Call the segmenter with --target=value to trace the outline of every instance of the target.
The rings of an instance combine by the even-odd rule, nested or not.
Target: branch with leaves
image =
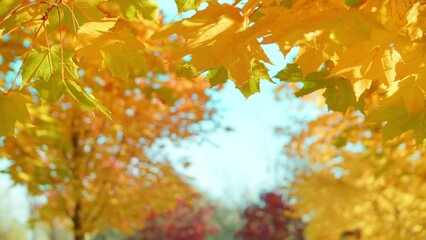
[[[97,109],[109,116],[109,111],[86,90],[78,73],[86,70],[84,65],[88,60],[97,71],[108,71],[111,76],[124,85],[129,78],[135,78],[149,73],[152,58],[161,54],[167,62],[178,63],[180,75],[193,77],[205,72],[212,87],[224,83],[230,78],[246,97],[260,91],[259,84],[262,79],[272,81],[265,63],[271,62],[261,46],[277,43],[282,54],[287,55],[292,48],[300,47],[294,64],[290,64],[274,77],[283,82],[302,83],[303,87],[295,94],[300,97],[316,92],[322,94],[329,109],[345,113],[357,110],[366,115],[368,121],[386,122],[383,132],[385,139],[389,140],[408,131],[414,131],[417,142],[421,144],[426,135],[423,130],[425,88],[423,83],[425,60],[424,51],[426,44],[423,36],[425,28],[421,20],[426,14],[424,1],[380,0],[329,0],[320,2],[303,0],[270,0],[241,2],[236,0],[233,4],[220,4],[215,1],[208,1],[206,9],[197,11],[201,0],[176,1],[178,12],[197,10],[194,16],[165,26],[161,26],[161,15],[155,2],[151,0],[108,0],[82,1],[78,0],[46,1],[18,1],[10,0],[0,3],[0,33],[7,33],[7,38],[0,42],[5,63],[10,63],[21,57],[23,64],[16,76],[22,71],[23,83],[19,89],[14,89],[16,78],[10,88],[3,87],[8,94],[1,97],[0,108],[5,110],[13,104],[19,105],[21,115],[2,115],[5,120],[0,129],[2,135],[11,134],[16,122],[27,123],[29,118],[25,106],[32,101],[25,97],[27,88],[44,86],[36,96],[43,102],[56,102],[65,94],[69,95],[84,108],[92,111]],[[16,43],[27,39],[29,35],[33,36],[28,47],[22,46],[16,47]],[[36,44],[43,30],[47,49]],[[175,45],[165,48],[160,41],[171,41]],[[189,54],[192,59],[186,63],[181,59]],[[2,71],[8,67],[0,66]]]

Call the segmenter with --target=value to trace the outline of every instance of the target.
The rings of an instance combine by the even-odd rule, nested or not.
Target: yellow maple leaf
[[[30,117],[27,107],[27,103],[29,103],[28,97],[18,92],[12,91],[6,95],[0,91],[0,136],[5,136],[9,134],[13,134],[14,132],[16,121],[26,125]]]
[[[249,35],[243,31],[247,26],[245,19],[240,13],[239,9],[229,5],[226,4],[222,5],[212,5],[203,11],[199,12],[190,19],[186,19],[181,22],[171,24],[158,33],[154,35],[154,39],[166,37],[175,33],[181,35],[185,40],[185,45],[174,53],[172,59],[178,59],[190,54],[193,57],[191,62],[197,70],[202,71],[215,68],[223,65],[228,71],[228,76],[238,87],[242,87],[252,76],[251,63],[253,59],[261,60],[270,62],[256,38]]]
[[[416,112],[420,110],[425,106],[424,99],[424,94],[422,89],[418,83],[419,81],[417,80],[415,75],[410,75],[403,79],[397,84],[393,84],[390,89],[389,97],[384,99],[381,106],[383,109],[395,104],[399,103],[403,103],[406,109],[409,114]]]

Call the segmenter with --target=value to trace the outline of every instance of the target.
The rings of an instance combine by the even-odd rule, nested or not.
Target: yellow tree
[[[204,105],[209,98],[203,93],[204,85],[197,80],[179,80],[179,86],[175,86],[177,80],[172,78],[166,82],[158,83],[160,87],[156,90],[150,89],[148,81],[155,81],[155,77],[148,79],[137,79],[145,84],[143,88],[139,86],[125,90],[104,79],[99,86],[91,85],[93,90],[115,116],[113,120],[103,115],[95,117],[89,112],[83,110],[69,99],[51,107],[44,106],[33,109],[36,117],[31,128],[20,127],[15,137],[11,136],[5,139],[2,156],[12,160],[9,172],[15,182],[27,185],[31,195],[46,197],[46,202],[42,202],[39,216],[41,220],[50,220],[57,217],[65,219],[76,235],[76,239],[82,239],[85,233],[97,233],[108,227],[115,228],[126,232],[142,227],[143,220],[152,209],[160,211],[172,208],[177,198],[187,199],[192,196],[192,190],[181,176],[179,176],[167,162],[155,162],[146,152],[156,139],[165,138],[176,140],[191,136],[195,133],[190,127],[211,115]],[[175,98],[176,102],[169,105],[160,97],[141,95],[145,90],[154,94],[163,90]]]
[[[146,152],[157,139],[168,138],[175,141],[191,136],[201,130],[194,126],[202,120],[210,120],[214,111],[205,106],[209,98],[204,91],[207,83],[201,78],[195,78],[191,68],[182,61],[165,62],[163,53],[158,52],[158,48],[170,48],[177,44],[167,40],[149,41],[151,34],[161,26],[161,22],[148,20],[154,17],[155,9],[139,12],[134,9],[134,5],[123,2],[121,7],[129,7],[126,11],[119,8],[118,1],[95,7],[100,1],[82,1],[30,2],[25,1],[16,5],[15,15],[32,19],[33,24],[22,26],[24,30],[16,29],[9,40],[1,42],[2,55],[6,63],[12,63],[18,51],[23,50],[22,83],[32,87],[13,90],[2,96],[2,109],[11,114],[2,120],[2,133],[13,131],[15,136],[8,135],[0,151],[2,156],[11,160],[9,172],[15,182],[26,184],[31,195],[45,197],[39,208],[39,220],[50,220],[57,217],[65,220],[75,233],[75,239],[83,239],[85,234],[101,232],[107,227],[118,229],[125,232],[142,228],[143,220],[152,209],[159,212],[172,208],[178,198],[189,199],[193,192],[184,179],[175,172],[168,162],[155,162]],[[41,102],[42,105],[31,106],[28,111],[32,117],[31,126],[19,124],[16,130],[10,119],[22,120],[29,117],[25,104],[30,101]],[[18,42],[28,39],[43,45],[19,46]],[[89,110],[100,109],[102,114],[93,114]],[[49,31],[49,24],[54,29],[59,26],[59,31]],[[54,44],[57,39],[61,44]]]
[[[8,0],[0,2],[1,39],[0,43],[2,60],[1,65],[0,86],[3,92],[0,97],[1,120],[0,135],[4,136],[13,133],[16,122],[27,124],[30,117],[27,107],[28,103],[53,103],[61,100],[64,95],[71,97],[81,108],[93,111],[97,109],[110,118],[110,109],[105,108],[90,92],[96,93],[91,87],[100,79],[113,86],[120,85],[127,88],[135,85],[135,78],[167,73],[172,71],[177,74],[174,79],[182,77],[193,77],[198,74],[182,61],[166,62],[165,57],[159,50],[173,47],[169,40],[151,41],[150,36],[162,25],[157,6],[152,0],[134,1],[77,1],[60,0],[50,1],[28,1]],[[163,101],[173,103],[176,99],[167,88],[157,89],[160,79],[155,82],[150,83],[139,82],[140,87],[144,84],[142,96],[156,96]],[[185,81],[172,81],[179,88],[184,88],[189,84]],[[16,72],[10,65],[22,63]],[[29,91],[38,98],[31,99]]]
[[[424,179],[426,172],[425,152],[424,148],[416,148],[412,133],[403,135],[384,144],[382,136],[378,132],[381,128],[380,124],[367,124],[360,114],[353,114],[345,118],[338,114],[334,113],[322,116],[308,124],[308,128],[299,135],[293,137],[292,142],[286,148],[287,155],[308,163],[310,168],[295,180],[290,189],[291,196],[298,200],[295,206],[298,216],[309,216],[306,233],[309,239],[345,239],[350,236],[361,239],[420,239],[425,236],[426,185]]]

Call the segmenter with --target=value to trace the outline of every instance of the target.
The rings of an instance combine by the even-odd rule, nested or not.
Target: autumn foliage
[[[208,85],[203,79],[186,75],[181,71],[185,64],[179,61],[165,63],[163,53],[159,53],[157,48],[168,48],[174,44],[167,40],[149,41],[150,34],[161,26],[161,22],[140,19],[136,21],[138,14],[120,18],[114,9],[118,2],[96,8],[96,1],[66,1],[48,2],[7,1],[1,3],[2,9],[15,9],[5,15],[1,22],[7,27],[19,22],[20,17],[31,20],[32,24],[26,25],[21,29],[14,29],[9,39],[1,41],[2,56],[6,65],[1,65],[6,72],[10,63],[16,60],[17,54],[23,54],[24,66],[17,72],[22,74],[21,89],[13,89],[16,79],[11,81],[12,90],[2,94],[0,103],[2,111],[1,134],[15,132],[7,136],[1,149],[1,156],[9,159],[10,165],[8,172],[16,183],[26,184],[31,195],[46,199],[37,204],[38,212],[34,220],[50,221],[56,218],[63,220],[75,234],[76,239],[83,239],[86,233],[101,233],[108,227],[128,233],[143,226],[143,221],[153,209],[159,213],[174,207],[177,199],[185,199],[193,195],[193,190],[165,159],[154,159],[148,153],[149,148],[159,139],[169,139],[173,142],[192,136],[204,129],[195,125],[203,120],[210,120],[215,110],[205,106],[209,98],[204,91]],[[16,119],[29,118],[31,113],[31,127],[25,123],[14,127]],[[28,39],[33,41],[29,48],[25,46],[13,47],[18,43]],[[90,113],[95,109],[99,109],[101,114]],[[122,58],[114,64],[109,60]],[[31,101],[39,104],[25,105]],[[100,22],[88,22],[96,19]],[[152,14],[157,11],[153,7]],[[108,15],[108,19],[100,20]]]
[[[416,148],[412,136],[407,134],[402,137],[384,143],[383,138],[378,132],[381,126],[377,124],[366,123],[361,115],[350,115],[344,120],[341,115],[334,113],[325,115],[310,123],[308,128],[299,135],[294,136],[290,145],[286,146],[287,154],[295,159],[309,162],[309,170],[297,178],[292,185],[291,196],[300,200],[295,204],[296,216],[304,216],[312,214],[306,228],[306,236],[310,239],[339,239],[352,233],[353,237],[358,235],[365,239],[422,239],[426,230],[419,226],[424,223],[424,190],[425,152],[423,148]]]
[[[217,226],[212,225],[211,221],[214,210],[215,210],[213,205],[202,205],[202,203],[193,202],[200,197],[197,197],[190,202],[179,200],[174,208],[162,213],[151,212],[148,217],[144,228],[136,233],[135,236],[130,238],[130,240],[189,240],[204,240],[208,235],[213,235],[219,231]]]
[[[267,192],[261,196],[261,205],[255,204],[250,206],[244,211],[243,216],[245,223],[242,229],[238,232],[236,234],[237,239],[248,240],[256,240],[260,239],[271,240],[304,240],[304,224],[301,219],[290,216],[293,212],[293,208],[288,203],[284,201],[282,195],[272,192]]]
[[[9,172],[16,183],[25,183],[31,195],[47,197],[47,201],[40,206],[40,219],[48,220],[54,217],[65,218],[77,232],[85,233],[102,230],[106,226],[128,232],[139,226],[152,208],[160,212],[174,206],[176,198],[184,198],[191,195],[192,191],[183,178],[177,174],[169,163],[152,159],[146,152],[158,138],[168,138],[174,141],[191,136],[194,132],[189,128],[200,121],[208,119],[210,115],[204,104],[209,98],[204,94],[202,84],[196,85],[196,80],[179,81],[180,85],[174,88],[175,81],[170,73],[170,80],[165,83],[157,83],[158,87],[153,91],[149,82],[153,79],[139,79],[140,83],[126,89],[104,79],[94,82],[91,88],[111,111],[114,116],[113,120],[104,115],[94,116],[89,112],[83,110],[72,101],[63,99],[59,105],[37,107],[30,110],[35,112],[34,127],[29,128],[21,127],[15,136],[8,136],[1,151],[2,156],[12,160]],[[179,103],[171,105],[163,103],[161,96],[156,96],[155,92],[164,90]],[[152,96],[142,95],[150,91]],[[198,100],[192,100],[195,95]]]
[[[76,239],[83,239],[87,233],[99,233],[108,227],[128,233],[143,228],[146,217],[180,216],[181,212],[166,212],[175,207],[176,199],[187,199],[194,193],[183,176],[179,175],[168,162],[155,159],[147,152],[157,140],[166,138],[174,142],[191,137],[202,131],[201,121],[213,119],[214,110],[207,104],[210,98],[205,92],[207,88],[221,85],[230,79],[246,98],[260,91],[260,81],[278,81],[277,90],[290,89],[299,97],[314,99],[331,112],[309,123],[307,129],[294,136],[286,148],[286,155],[308,164],[309,168],[292,183],[289,194],[297,202],[291,209],[277,194],[269,193],[263,196],[264,206],[253,206],[246,211],[247,225],[237,236],[246,239],[260,238],[283,239],[289,235],[299,239],[302,227],[299,218],[307,217],[306,236],[310,239],[339,239],[349,237],[368,239],[420,239],[426,235],[424,225],[424,147],[426,120],[425,94],[426,90],[426,3],[422,0],[239,0],[223,3],[213,0],[175,0],[178,13],[194,10],[192,16],[165,25],[156,1],[150,0],[1,0],[0,5],[0,111],[1,160],[9,163],[8,173],[16,183],[26,185],[30,194],[45,199],[39,203],[37,220],[63,219],[74,232]],[[272,61],[263,48],[270,43],[278,46],[280,53],[287,57],[295,48],[298,56],[274,76],[270,76],[268,66]],[[199,238],[208,231],[205,224],[199,234]],[[285,216],[290,211],[295,218]]]
[[[367,116],[369,121],[386,122],[383,132],[386,141],[414,129],[414,137],[420,144],[425,137],[421,130],[424,122],[424,87],[422,81],[424,73],[424,23],[425,5],[423,1],[385,0],[350,1],[338,0],[315,1],[299,0],[249,0],[245,4],[237,0],[234,4],[220,4],[209,0],[208,7],[188,19],[162,26],[155,2],[151,0],[137,1],[106,0],[84,1],[22,1],[6,0],[0,6],[3,63],[1,69],[5,74],[9,69],[10,63],[19,58],[24,62],[15,76],[22,74],[22,87],[17,88],[17,76],[7,87],[3,81],[2,110],[16,106],[16,114],[5,115],[1,130],[2,135],[11,134],[16,121],[26,124],[30,118],[25,103],[35,102],[27,98],[24,89],[32,87],[37,89],[42,102],[58,101],[66,93],[84,108],[91,110],[97,109],[109,116],[108,109],[86,90],[77,70],[102,70],[119,83],[156,71],[154,58],[160,54],[170,63],[178,63],[174,69],[183,76],[196,76],[205,71],[212,87],[231,79],[246,97],[259,91],[259,80],[271,80],[265,64],[271,62],[261,46],[267,44],[276,43],[285,56],[294,46],[300,48],[295,63],[288,66],[275,77],[282,81],[303,83],[303,87],[295,95],[302,96],[316,92],[322,93],[329,110],[344,112],[359,110]],[[183,1],[177,0],[178,11],[197,9],[202,1]],[[192,60],[185,63],[180,60],[189,54]]]

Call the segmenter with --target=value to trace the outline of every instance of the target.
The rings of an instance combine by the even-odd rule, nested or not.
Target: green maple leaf
[[[295,93],[295,96],[301,97],[321,89],[326,89],[323,95],[326,99],[326,103],[329,110],[339,111],[345,113],[349,107],[362,108],[362,101],[358,102],[350,80],[343,78],[334,76],[330,76],[330,69],[324,68],[320,71],[310,73],[304,78],[301,70],[298,64],[288,64],[283,70],[278,73],[275,77],[280,79],[281,81],[292,82],[303,82],[303,87]]]
[[[22,80],[23,84],[30,82],[38,91],[41,99],[46,102],[53,103],[59,100],[63,94],[65,89],[64,81],[72,80],[70,81],[78,80],[78,67],[72,59],[72,53],[64,50],[63,59],[60,45],[55,45],[50,48],[32,49],[22,69]],[[62,68],[64,68],[64,73],[65,79],[62,79]]]
[[[350,106],[356,106],[357,104],[356,96],[351,83],[349,79],[339,78],[335,80],[335,84],[328,86],[326,90],[323,95],[326,99],[326,103],[329,110],[337,111],[345,113]]]
[[[287,64],[285,68],[282,70],[276,75],[273,77],[282,80],[280,81],[293,82],[299,82],[303,81],[303,75],[302,70],[301,70],[299,65],[297,64]]]
[[[187,62],[181,62],[183,63],[179,63],[176,67],[176,73],[178,77],[190,78],[194,78],[200,75],[200,72],[196,70],[194,66],[191,64]]]
[[[424,110],[411,114],[408,113],[403,103],[391,106],[385,109],[380,109],[374,112],[368,116],[368,120],[372,121],[383,122],[387,122],[383,128],[383,141],[391,140],[396,137],[410,130],[413,130],[414,136],[417,143],[421,144],[426,137],[426,111]]]
[[[263,80],[261,79],[272,81],[270,77],[269,78],[268,70],[264,64],[262,62],[258,61],[254,61],[252,64],[252,76],[246,84],[242,86],[241,91],[246,98],[247,98],[254,94],[255,93],[260,92],[260,80]]]
[[[54,70],[52,60],[48,48],[43,51],[37,51],[36,49],[32,49],[28,56],[27,60],[23,66],[22,71],[22,83],[23,85],[34,80],[41,79],[45,81],[49,80]]]
[[[334,80],[329,78],[327,78],[330,72],[326,69],[319,71],[310,73],[305,77],[303,76],[303,72],[298,64],[287,64],[285,68],[278,73],[275,77],[282,81],[289,82],[303,82],[303,87],[299,91],[295,93],[295,96],[300,97],[304,96],[313,92],[327,87],[332,84],[333,84]]]
[[[147,19],[152,20],[157,19],[158,15],[158,10],[159,8],[155,1],[151,0],[118,0],[118,1],[120,5],[120,9],[122,13],[127,19],[132,20],[137,20],[138,18],[138,13],[141,13],[144,18]]]
[[[60,75],[53,77],[48,81],[42,81],[42,80],[34,82],[33,86],[38,92],[41,99],[46,102],[50,103],[54,103],[58,101],[64,93],[65,87]]]
[[[226,83],[227,80],[229,79],[227,70],[222,66],[220,67],[218,67],[209,71],[206,77],[206,78],[209,82],[211,87]]]
[[[59,100],[64,92],[64,79],[62,79],[62,68],[64,68],[64,75],[67,80],[78,80],[78,67],[72,59],[72,52],[64,51],[62,62],[62,55],[60,45],[55,45],[50,48],[43,48],[38,50],[32,49],[28,56],[27,60],[24,65],[22,71],[22,80],[23,84],[31,82],[34,88],[38,90],[41,99],[46,102],[53,103]]]
[[[323,69],[323,70],[315,72],[309,73],[303,80],[303,87],[297,92],[295,94],[297,97],[301,97],[316,91],[320,89],[326,88],[332,85],[336,82],[337,78],[328,78],[329,73],[330,73],[327,69]]]
[[[60,99],[64,92],[68,93],[82,108],[92,111],[98,109],[103,113],[109,117],[110,113],[104,106],[99,103],[93,95],[87,93],[77,84],[78,76],[78,67],[72,58],[72,53],[67,51],[62,52],[60,45],[55,45],[50,48],[43,48],[39,50],[33,49],[28,56],[27,60],[22,69],[22,83],[33,82],[34,87],[39,91],[42,100],[48,102],[55,102]]]
[[[205,0],[176,0],[176,2],[177,8],[179,13],[191,10],[197,10],[202,2],[207,1]]]
[[[72,53],[65,50],[62,57],[61,49],[60,45],[55,45],[50,48],[43,48],[39,50],[32,49],[22,69],[22,80],[23,84],[30,82],[34,80],[39,80],[50,81],[52,76],[62,78],[62,67],[64,68],[64,72],[65,78],[76,80],[78,79],[78,66],[74,62],[72,58]]]
[[[27,107],[27,103],[30,101],[21,93],[12,91],[7,95],[0,93],[0,136],[3,136],[14,133],[15,125],[17,121],[23,124],[27,123],[30,117]]]
[[[108,117],[111,117],[111,112],[101,104],[99,102],[92,94],[88,94],[83,88],[74,81],[64,81],[67,93],[78,103],[81,107],[90,111],[94,111],[96,109],[100,110],[102,113]]]

